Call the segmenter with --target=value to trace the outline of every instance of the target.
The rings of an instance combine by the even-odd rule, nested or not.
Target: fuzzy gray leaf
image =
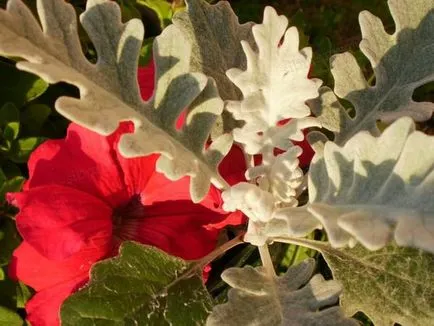
[[[236,119],[245,121],[244,127],[234,129],[234,139],[245,145],[246,152],[250,154],[257,154],[263,152],[265,147],[277,147],[286,150],[293,145],[290,140],[303,140],[304,136],[301,130],[311,126],[320,126],[314,118],[309,118],[310,109],[304,102],[318,96],[318,89],[322,81],[307,77],[312,56],[311,48],[299,49],[299,37],[297,29],[293,27],[288,29],[288,19],[284,16],[278,15],[272,7],[265,7],[263,23],[256,25],[252,28],[258,51],[254,51],[246,41],[242,42],[248,65],[246,70],[235,68],[228,70],[227,74],[230,79],[243,93],[243,101],[230,101],[226,107]],[[278,122],[290,118],[295,119],[282,126],[278,126]]]
[[[281,214],[273,214],[273,219],[256,230],[247,241],[262,242],[267,238],[282,237],[298,237],[306,235],[321,224],[326,229],[330,243],[335,247],[341,247],[359,242],[371,250],[378,250],[394,239],[398,245],[415,247],[434,253],[434,204],[432,197],[434,186],[434,138],[416,130],[413,122],[408,116],[400,119],[387,128],[380,137],[376,138],[367,132],[362,132],[351,138],[342,148],[331,142],[327,142],[322,153],[317,153],[313,159],[309,173],[309,203],[302,207],[281,209]]]
[[[235,209],[241,209],[250,219],[250,223],[263,222],[272,218],[273,206],[293,206],[297,205],[296,197],[304,178],[302,170],[298,166],[298,157],[301,153],[301,148],[293,146],[292,140],[303,140],[304,136],[302,129],[319,125],[315,118],[309,117],[310,110],[305,101],[318,96],[318,89],[321,81],[307,77],[312,55],[311,48],[299,49],[299,36],[296,27],[288,28],[288,18],[279,14],[271,7],[265,7],[263,23],[253,26],[252,30],[257,48],[257,52],[247,42],[242,41],[243,50],[247,59],[247,70],[232,68],[227,71],[227,76],[243,92],[243,99],[239,101],[228,101],[227,108],[235,118],[244,122],[244,126],[233,130],[234,139],[243,145],[247,154],[262,154],[262,164],[248,170],[246,177],[258,183],[260,189],[251,189],[252,185],[235,185],[243,188],[226,191],[225,205]],[[274,148],[285,150],[285,154],[274,156]],[[239,196],[241,189],[246,189],[251,188],[245,195]],[[282,126],[278,123],[286,119],[293,119]],[[263,213],[269,215],[258,217]],[[253,206],[256,211],[252,213]]]
[[[327,90],[323,90],[323,106],[316,114],[322,116],[322,120],[326,120],[326,124],[333,125],[331,130],[335,133],[335,143],[343,144],[356,133],[362,130],[367,130],[378,136],[379,132],[375,122],[380,119],[386,122],[392,121],[402,116],[409,116],[418,121],[424,121],[430,118],[434,109],[434,104],[429,102],[413,102],[412,96],[415,89],[434,80],[434,5],[432,0],[389,0],[389,8],[397,26],[394,35],[387,34],[380,19],[365,11],[360,14],[359,18],[363,39],[360,45],[360,49],[369,59],[374,71],[376,79],[375,86],[369,86],[354,56],[347,52],[331,57],[332,73],[335,79],[335,93],[353,104],[357,114],[353,120],[343,111],[336,97]],[[327,112],[335,110],[335,113]]]
[[[394,238],[398,245],[415,247],[434,252],[434,205],[432,199],[432,194],[434,187],[434,138],[415,130],[414,124],[410,118],[406,117],[400,119],[387,128],[378,139],[365,132],[359,133],[348,141],[342,148],[331,142],[326,142],[323,153],[314,156],[309,174],[309,202],[305,207],[289,208],[285,218],[277,219],[269,223],[282,228],[267,226],[266,232],[271,236],[301,236],[313,230],[319,220],[327,232],[330,243],[336,248],[352,244],[357,240],[370,250],[376,250],[383,247]],[[293,219],[304,222],[299,225]],[[286,223],[286,228],[281,227]]]
[[[359,133],[348,141],[343,148],[330,142],[326,143],[323,156],[317,155],[313,160],[309,177],[309,202],[307,209],[311,214],[321,221],[327,231],[331,243],[336,246],[346,245],[352,236],[369,249],[375,250],[383,247],[394,237],[399,246],[412,246],[434,252],[434,205],[431,197],[434,186],[434,138],[415,130],[414,123],[408,118],[402,118],[387,128],[378,139],[366,133]]]
[[[425,326],[434,324],[434,256],[417,249],[398,247],[394,245],[390,245],[374,253],[360,246],[350,249],[336,249],[323,244],[320,249],[333,273],[334,278],[342,283],[345,290],[341,297],[342,308],[347,314],[351,315],[361,310],[373,321],[376,326],[387,326],[398,323],[404,326]]]
[[[338,282],[333,280],[327,281],[319,274],[312,276],[315,265],[314,259],[309,259],[294,267],[290,267],[284,276],[276,277],[270,277],[262,267],[254,268],[249,266],[242,268],[229,268],[223,272],[222,279],[232,287],[228,294],[228,303],[216,306],[206,322],[208,326],[266,325],[273,326],[277,325],[294,326],[333,326],[353,326],[358,325],[356,321],[345,317],[338,306],[323,308],[337,303],[342,289]]]
[[[173,19],[173,23],[179,28],[192,44],[191,67],[192,71],[202,72],[211,77],[216,81],[218,89],[223,100],[236,100],[241,98],[241,95],[226,75],[226,71],[231,68],[235,68],[246,69],[246,59],[241,46],[241,41],[244,40],[253,46],[254,42],[251,30],[253,23],[239,24],[238,18],[231,9],[229,2],[221,1],[215,5],[211,5],[202,0],[186,0],[187,10],[176,14]]]
[[[250,44],[254,44],[251,28],[254,23],[239,24],[238,18],[232,10],[229,2],[221,1],[214,5],[209,4],[203,0],[186,0],[187,10],[176,14],[173,18],[173,23],[182,31],[184,36],[188,39],[192,46],[192,52],[190,60],[190,67],[191,71],[201,72],[211,77],[215,80],[220,95],[223,100],[237,100],[241,99],[241,94],[237,88],[231,82],[226,75],[226,71],[231,68],[237,68],[244,69],[246,66],[246,60],[241,45],[241,41],[244,40]],[[231,131],[239,125],[239,122],[235,121],[230,113],[225,110],[220,118],[218,118],[212,132],[213,139],[222,134]]]
[[[81,98],[60,97],[56,103],[57,110],[69,119],[101,134],[108,135],[116,130],[120,121],[133,121],[135,128],[134,133],[122,136],[120,143],[120,152],[127,157],[143,156],[153,153],[161,153],[156,168],[170,179],[177,179],[185,175],[191,176],[191,193],[194,201],[199,201],[207,192],[212,181],[217,187],[224,187],[226,183],[217,172],[217,166],[229,149],[232,141],[230,137],[224,136],[206,151],[205,145],[213,125],[223,110],[223,103],[219,96],[213,81],[200,73],[189,73],[191,49],[188,42],[176,26],[170,26],[155,40],[154,55],[156,66],[156,90],[149,102],[143,102],[140,96],[137,83],[137,70],[138,56],[144,32],[142,23],[136,18],[122,25],[119,6],[114,2],[106,0],[89,0],[85,11],[81,16],[81,21],[97,51],[99,61],[94,65],[87,61],[82,52],[78,38],[75,12],[72,6],[64,1],[52,0],[39,0],[37,4],[42,30],[29,9],[19,0],[9,0],[6,10],[0,10],[0,54],[21,57],[26,60],[18,62],[17,68],[37,74],[50,83],[62,81],[78,86]],[[177,117],[188,106],[187,122],[182,131],[176,131],[175,126]]]

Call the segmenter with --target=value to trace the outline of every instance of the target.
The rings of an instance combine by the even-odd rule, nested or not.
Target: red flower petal
[[[28,163],[30,179],[26,184],[25,190],[44,185],[49,185],[54,184],[68,186],[78,189],[93,195],[106,201],[106,203],[114,207],[125,202],[128,198],[121,172],[115,160],[115,154],[113,151],[113,142],[116,136],[104,137],[75,124],[71,123],[68,129],[68,133],[65,140],[50,140],[42,144],[32,153]]]
[[[231,149],[227,155],[219,165],[219,171],[222,176],[231,186],[236,184],[240,182],[246,181],[245,177],[245,173],[247,169],[247,167],[244,154],[241,148],[237,145],[233,145]]]
[[[187,259],[201,258],[215,248],[219,229],[230,223],[240,223],[243,215],[239,212],[231,214],[222,211],[220,192],[213,186],[204,200],[199,204],[193,204],[190,197],[188,176],[173,182],[155,171],[155,163],[158,155],[132,159],[125,159],[119,155],[117,145],[121,134],[134,131],[132,123],[125,122],[110,136],[104,137],[73,124],[69,126],[67,139],[47,141],[34,152],[29,162],[30,179],[26,185],[24,193],[8,195],[21,210],[17,218],[18,227],[25,240],[15,252],[10,267],[10,273],[39,291],[27,306],[28,318],[34,326],[59,325],[58,313],[60,305],[66,297],[87,281],[88,271],[93,263],[114,253],[112,237],[126,238],[157,246],[171,254]],[[245,165],[243,153],[234,146],[219,168],[221,174],[231,185],[244,180]],[[148,67],[139,69],[138,76],[142,96],[146,99],[151,96],[154,83],[154,66],[152,61]],[[116,226],[116,233],[112,235],[112,209],[127,210],[129,201],[137,194],[141,194],[141,203],[147,205],[137,213],[124,211],[125,216],[119,215],[121,223]],[[182,124],[183,114],[177,124]],[[127,213],[131,213],[134,218],[129,218]]]
[[[209,277],[211,271],[211,267],[210,265],[206,265],[203,270],[202,275],[203,283],[205,284],[207,281]]]
[[[136,195],[142,193],[147,186],[151,178],[156,174],[155,167],[156,161],[160,155],[155,154],[143,157],[133,158],[125,158],[117,151],[117,160],[123,172],[124,182],[128,190],[129,196]],[[114,146],[118,146],[116,142]]]
[[[11,278],[20,280],[32,287],[37,291],[45,290],[77,278],[86,278],[92,265],[99,260],[107,256],[108,249],[103,241],[86,247],[77,253],[62,261],[56,261],[48,259],[43,256],[24,240],[14,252],[9,268],[9,274]]]
[[[306,138],[304,140],[299,142],[295,141],[294,140],[294,145],[296,145],[300,146],[303,150],[302,154],[298,157],[300,164],[300,168],[308,167],[315,153]]]
[[[116,161],[122,171],[124,183],[126,187],[129,197],[141,194],[146,187],[151,177],[158,172],[155,171],[155,165],[159,155],[155,154],[136,158],[126,158],[121,155],[118,150],[119,141],[122,134],[134,132],[134,125],[130,122],[122,122],[116,132],[111,135],[113,140],[113,150],[116,156]]]
[[[146,218],[138,220],[132,221],[135,225],[137,232],[133,240],[156,246],[169,253],[187,259],[197,259],[202,257],[214,249],[216,244],[218,234],[218,230],[208,230],[204,227],[211,223],[218,223],[224,219],[226,215],[210,210],[205,207],[195,204],[190,201],[164,201],[166,202],[155,203],[151,206],[145,208],[146,214]]]
[[[189,177],[184,177],[176,181],[172,181],[166,178],[163,174],[156,172],[154,167],[153,173],[149,179],[148,182],[142,191],[142,203],[147,206],[149,206],[155,203],[164,202],[169,200],[172,201],[182,200],[191,201],[191,198],[189,190],[189,184],[190,182]]]
[[[99,238],[105,239],[110,242],[112,227],[111,215],[113,211],[104,202],[93,196],[76,189],[55,185],[33,188],[25,192],[8,194],[8,200],[21,209],[16,218],[18,230],[24,239],[43,255],[50,259],[64,259],[79,251],[82,247]]]
[[[240,211],[236,211],[234,212],[229,214],[225,216],[226,217],[219,222],[215,223],[211,223],[204,227],[208,230],[212,230],[215,229],[220,230],[229,225],[237,226],[238,225],[242,225],[246,223],[247,221],[247,217]]]
[[[185,111],[182,111],[178,118],[177,122],[176,123],[175,128],[178,130],[182,129],[183,125],[184,126],[187,114],[187,110],[183,110]]]
[[[169,200],[172,201],[182,200],[191,201],[189,189],[190,177],[184,177],[176,181],[171,181],[153,169],[153,173],[144,187],[142,193],[142,201],[144,205],[151,205],[155,203]],[[245,176],[246,166],[243,152],[238,146],[234,145],[219,166],[219,171],[224,179],[231,185],[238,183],[245,180]],[[219,212],[224,213],[221,209],[222,202],[221,198],[220,191],[213,186],[211,186],[209,193],[203,200],[200,205]],[[128,168],[124,163],[123,168]]]
[[[26,304],[27,318],[32,324],[32,326],[52,326],[59,325],[59,319],[58,317],[60,306],[67,297],[87,282],[89,275],[89,268],[96,262],[106,257],[109,248],[106,247],[107,243],[101,238],[94,243],[84,248],[79,252],[65,260],[61,261],[56,261],[50,260],[40,254],[30,245],[24,241],[14,252],[11,263],[9,266],[9,275],[14,279],[19,279],[34,288],[38,293]]]
[[[154,78],[155,74],[154,63],[152,59],[146,67],[139,67],[138,70],[138,79],[140,90],[141,95],[144,100],[147,100],[152,96],[154,88]]]
[[[60,321],[59,314],[61,305],[66,298],[88,280],[86,275],[82,277],[79,277],[60,284],[52,288],[36,293],[26,304],[27,319],[31,324],[33,326],[55,326],[60,325]]]

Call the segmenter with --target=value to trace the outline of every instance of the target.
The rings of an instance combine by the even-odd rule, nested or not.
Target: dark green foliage
[[[200,269],[195,271],[195,266],[180,259],[169,255],[156,248],[126,241],[121,246],[119,256],[96,264],[92,267],[89,285],[67,299],[64,303],[61,310],[62,325],[83,325],[174,325],[185,326],[203,324],[212,306],[212,300],[204,286],[201,277]]]

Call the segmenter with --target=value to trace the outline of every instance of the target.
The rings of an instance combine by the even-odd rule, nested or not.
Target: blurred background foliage
[[[31,152],[46,139],[60,138],[65,137],[68,121],[57,113],[54,107],[54,102],[59,96],[66,95],[78,96],[77,88],[63,83],[49,85],[37,77],[15,69],[13,59],[0,58],[0,261],[0,325],[23,325],[25,316],[24,306],[33,291],[21,283],[8,278],[7,271],[13,251],[21,241],[14,222],[15,209],[5,201],[5,193],[19,190],[28,176],[26,163]],[[332,54],[349,51],[355,55],[367,79],[373,84],[375,80],[372,69],[367,60],[358,49],[361,36],[358,20],[358,13],[363,10],[368,10],[382,19],[388,32],[393,33],[394,25],[385,0],[276,0],[272,1],[260,0],[231,0],[230,2],[241,22],[253,21],[261,23],[264,6],[273,6],[278,12],[289,18],[290,24],[298,27],[301,47],[312,46],[314,54],[310,76],[322,79],[324,84],[333,88],[333,79],[329,67],[329,59]],[[123,22],[135,17],[143,21],[145,28],[145,37],[140,55],[139,65],[144,66],[149,63],[152,52],[152,41],[171,21],[172,17],[176,12],[185,8],[184,0],[116,0],[121,8]],[[218,275],[226,268],[248,264],[259,265],[259,258],[256,248],[246,244],[232,249],[213,263],[213,267],[207,286],[217,302],[225,299],[227,288]],[[270,249],[278,272],[284,272],[291,264],[296,264],[308,257],[318,257],[318,271],[330,278],[331,274],[323,260],[313,250],[280,244],[273,244]],[[96,62],[95,50],[84,30],[80,27],[79,33],[84,53],[90,61]],[[414,95],[415,99],[433,101],[434,88],[432,83],[420,88]],[[79,15],[85,10],[86,0],[69,0]],[[228,229],[226,234],[222,234],[222,241],[238,233],[240,229]],[[432,134],[432,120],[420,125],[420,128]],[[32,10],[36,13],[36,0],[23,0]],[[365,325],[371,325],[368,319],[359,313],[356,317]],[[309,236],[315,239],[324,239],[324,234],[317,232]],[[0,8],[6,7],[6,0],[0,0]],[[208,0],[210,4],[218,1]]]

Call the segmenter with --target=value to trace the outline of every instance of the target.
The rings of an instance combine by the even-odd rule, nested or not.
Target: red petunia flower
[[[121,241],[132,240],[158,247],[171,254],[189,260],[201,258],[215,248],[220,229],[226,225],[242,223],[243,217],[240,212],[229,214],[221,209],[220,191],[212,187],[203,201],[197,205],[191,202],[189,191],[189,178],[185,177],[173,183],[155,171],[155,163],[158,155],[129,159],[123,158],[116,149],[121,133],[132,132],[133,126],[124,122],[114,134],[104,137],[72,123],[69,127],[66,139],[46,141],[33,152],[28,163],[30,177],[21,193],[8,193],[8,200],[20,209],[16,219],[18,229],[23,238],[22,244],[15,250],[10,267],[11,276],[22,281],[35,289],[37,293],[26,305],[27,319],[35,326],[51,326],[59,324],[59,309],[62,302],[71,294],[87,282],[91,266],[99,260],[116,255]],[[242,151],[234,146],[220,166],[220,173],[231,185],[244,180],[245,165]],[[153,75],[153,69],[139,72],[139,80]],[[141,90],[146,99],[150,94],[148,87]]]

